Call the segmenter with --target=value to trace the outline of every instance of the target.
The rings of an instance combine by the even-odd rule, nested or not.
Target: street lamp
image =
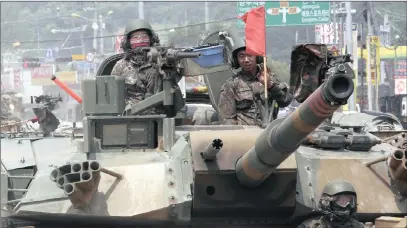
[[[102,30],[104,29],[105,25],[104,21],[103,23],[102,15],[99,15],[99,25],[98,23],[96,15],[96,11],[93,12],[95,12],[94,17],[93,19],[88,18],[83,16],[76,13],[72,13],[71,16],[77,18],[81,18],[90,22],[92,22],[92,29],[94,30],[93,43],[93,47],[95,51],[97,48],[97,43],[96,39],[97,33],[97,31],[100,27],[100,35],[102,40],[103,33]],[[113,14],[113,11],[111,10],[110,9],[107,13],[107,17],[105,18],[109,18],[109,16]],[[101,49],[103,49],[103,41],[101,41]],[[102,50],[101,52],[103,52]]]
[[[77,18],[81,18],[90,22],[92,22],[92,29],[94,30],[93,43],[93,47],[96,51],[97,46],[96,39],[97,34],[97,30],[99,27],[97,23],[97,19],[96,16],[93,20],[89,18],[83,16],[76,13],[72,13],[71,16]]]
[[[101,14],[99,15],[100,31],[100,53],[103,54],[104,54],[104,37],[103,39],[104,33],[105,25],[104,21],[106,20],[106,18],[111,18],[110,17],[111,14],[112,16],[113,12],[114,11],[110,10],[107,12],[107,16],[103,20],[103,16]]]

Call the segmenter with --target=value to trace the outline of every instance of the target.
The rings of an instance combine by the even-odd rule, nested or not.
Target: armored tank
[[[104,73],[97,77],[83,81],[84,137],[67,144],[55,146],[49,141],[43,143],[42,149],[37,143],[33,154],[47,153],[54,156],[46,161],[37,161],[37,169],[23,197],[13,202],[2,201],[12,206],[9,217],[3,219],[9,224],[21,224],[39,227],[51,226],[60,227],[70,226],[85,227],[90,225],[132,227],[178,226],[193,227],[211,226],[234,227],[293,227],[315,212],[324,186],[332,180],[341,179],[353,184],[358,196],[358,216],[361,222],[372,222],[380,216],[404,216],[407,212],[406,152],[357,126],[331,125],[321,124],[352,96],[354,85],[340,64],[333,69],[333,73],[292,113],[287,118],[274,120],[265,129],[243,126],[200,125],[191,126],[175,124],[178,116],[160,115],[141,116],[137,114],[159,102],[168,108],[174,108],[177,101],[170,80],[165,80],[163,91],[135,105],[128,112],[134,115],[124,115],[124,79]],[[214,75],[227,69],[223,65],[209,66],[198,60],[205,57],[203,47],[189,50],[173,50],[172,54],[189,58],[180,62],[185,70],[205,75],[211,86],[211,79],[218,80]],[[157,51],[151,48],[148,53],[152,59]],[[2,186],[2,197],[8,189]],[[209,95],[214,96],[215,91],[211,91]],[[209,91],[215,87],[208,86]]]

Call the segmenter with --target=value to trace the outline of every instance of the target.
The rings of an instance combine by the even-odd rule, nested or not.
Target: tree
[[[276,60],[269,60],[272,58],[268,59],[268,65],[272,67],[269,67],[272,69],[269,69],[279,77],[281,81],[286,82],[287,84],[289,83],[290,75],[290,69],[288,64],[284,62]]]

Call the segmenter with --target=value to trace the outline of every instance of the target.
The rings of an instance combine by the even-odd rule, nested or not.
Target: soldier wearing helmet
[[[111,75],[121,76],[125,77],[126,91],[126,104],[133,104],[145,99],[150,96],[158,92],[162,84],[161,76],[158,69],[151,63],[146,62],[145,54],[146,53],[136,48],[145,47],[149,47],[159,45],[159,41],[158,37],[154,32],[149,22],[141,19],[137,19],[129,22],[126,27],[124,35],[125,37],[122,43],[122,47],[125,53],[125,57],[117,62],[112,70]],[[157,107],[155,112],[162,113]]]
[[[321,212],[322,216],[318,216],[307,220],[302,223],[298,228],[327,228],[360,227],[364,227],[364,224],[359,222],[353,217],[357,211],[357,195],[353,185],[348,182],[341,180],[336,180],[328,183],[324,188],[322,192],[321,198],[319,202],[319,212]]]
[[[260,105],[264,105],[265,101],[264,94],[264,79],[263,62],[262,57],[250,55],[246,52],[246,47],[244,43],[239,44],[241,45],[235,45],[231,50],[230,62],[233,69],[240,69],[232,78],[228,79],[222,87],[218,104],[220,115],[223,120],[223,124],[230,125],[243,125],[264,126],[261,120],[260,111]],[[287,91],[287,85],[279,80],[280,79],[267,68],[268,75],[267,79],[269,107],[272,107],[272,101],[275,100],[279,107],[286,107],[291,103],[292,97]]]

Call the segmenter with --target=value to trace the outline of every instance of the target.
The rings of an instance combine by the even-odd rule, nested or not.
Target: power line
[[[165,29],[153,30],[156,32],[168,31],[178,29],[186,28],[203,25],[207,24],[211,24],[229,21],[233,20],[237,20],[236,16],[232,18],[228,18],[226,19],[213,21],[205,23],[206,22],[201,23],[191,24],[183,26],[175,27],[167,29]],[[66,39],[56,39],[52,40],[42,40],[36,41],[38,40],[24,41],[17,41],[21,44],[28,43],[39,43],[56,42],[63,41]],[[85,40],[92,39],[97,38],[95,39],[105,38],[109,38],[119,36],[117,35],[105,35],[107,36],[102,36],[77,38],[72,38],[69,40]],[[1,43],[9,43],[11,44],[17,42],[15,41],[1,41]]]
[[[376,31],[380,31],[380,26],[377,24],[376,19],[375,17],[372,17],[371,20]],[[371,14],[372,15],[373,15],[373,11],[374,11],[379,14],[379,15],[383,17],[383,16],[380,12],[379,13],[377,9],[373,7],[373,4],[370,9],[369,7],[368,10],[370,10]],[[391,48],[386,45],[384,44],[386,43],[383,43],[383,47],[389,50],[395,50],[395,48]],[[394,29],[399,31],[400,33],[400,30],[396,29],[394,25],[392,23],[391,25],[393,28]],[[401,36],[403,37],[404,35],[402,32]]]
[[[38,18],[34,18],[31,20],[22,20],[18,21],[2,22],[1,23],[2,26],[12,26],[15,24],[22,23],[31,22],[35,24],[41,24],[39,25],[45,24],[50,22],[45,20],[68,19],[77,20],[79,21],[80,20],[88,19],[88,18],[81,17],[77,18],[72,17],[72,15],[63,15],[65,16],[53,17],[47,17],[36,19]],[[106,19],[112,20],[121,19],[125,19],[129,17],[123,16],[110,16]],[[91,19],[89,17],[89,20],[93,20]],[[39,21],[41,22],[38,22]]]
[[[50,17],[34,17],[30,19],[27,19],[15,21],[11,21],[1,22],[2,25],[11,25],[20,23],[31,22],[35,22],[41,20],[59,19],[68,18],[68,17],[70,18],[72,17],[70,13],[69,15],[58,16]]]

